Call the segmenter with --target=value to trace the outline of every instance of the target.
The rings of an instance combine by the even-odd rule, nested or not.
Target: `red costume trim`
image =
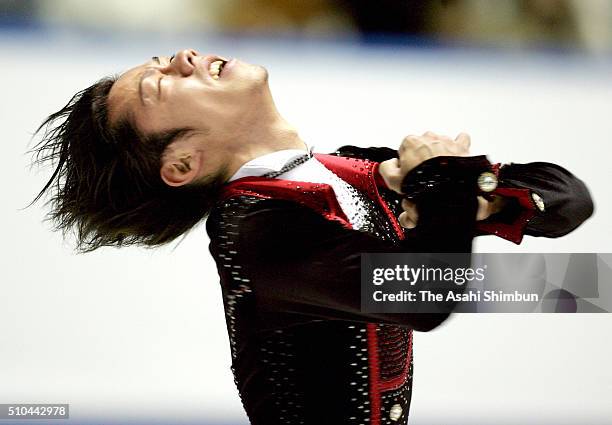
[[[477,223],[477,232],[482,235],[487,234],[498,236],[510,241],[516,244],[520,244],[524,235],[525,228],[530,220],[537,214],[531,195],[530,189],[509,188],[505,187],[498,187],[493,194],[509,198],[515,198],[523,209],[513,223],[509,224],[486,220]]]
[[[234,181],[225,186],[221,195],[221,199],[227,199],[234,196],[246,195],[259,197],[269,199],[281,199],[293,201],[315,210],[329,220],[337,221],[347,228],[352,228],[351,224],[340,206],[331,185],[306,182],[293,181],[278,179],[273,179],[262,177],[245,177]]]
[[[366,324],[367,330],[368,360],[370,384],[369,399],[370,397],[370,423],[373,425],[380,425],[380,407],[381,403],[380,390],[381,385],[379,380],[380,378],[380,368],[378,348],[378,340],[376,328],[376,324],[370,323]]]
[[[348,183],[364,192],[382,208],[392,224],[397,235],[401,240],[405,238],[404,231],[397,218],[380,195],[376,181],[376,175],[381,175],[378,171],[379,163],[373,161],[342,157],[324,154],[315,154],[315,157],[329,169]]]

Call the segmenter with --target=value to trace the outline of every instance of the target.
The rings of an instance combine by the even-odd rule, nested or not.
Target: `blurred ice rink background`
[[[50,170],[29,169],[28,143],[34,130],[47,115],[63,106],[74,93],[107,74],[118,73],[155,55],[166,55],[187,47],[266,65],[278,108],[318,152],[328,152],[343,144],[396,147],[405,135],[431,130],[455,136],[461,130],[471,133],[474,154],[486,153],[493,162],[551,161],[565,166],[587,182],[596,203],[596,215],[574,233],[557,240],[526,238],[520,247],[494,238],[478,238],[476,250],[491,252],[609,252],[611,247],[612,61],[612,1],[604,0],[325,1],[319,0],[116,1],[0,1],[0,114],[4,163],[1,169],[3,239],[0,258],[0,403],[71,403],[69,424],[247,424],[230,371],[230,355],[216,270],[207,248],[208,240],[202,225],[194,230],[179,244],[160,249],[105,249],[86,255],[74,255],[70,241],[50,231],[42,204],[23,210],[46,181]],[[415,425],[510,424],[612,424],[611,315],[457,315],[438,330],[415,336],[415,380],[410,423]]]

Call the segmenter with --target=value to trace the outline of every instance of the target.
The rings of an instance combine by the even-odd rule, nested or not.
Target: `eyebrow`
[[[155,72],[155,68],[146,68],[141,75],[139,79],[138,85],[138,89],[139,97],[141,104],[144,105],[143,93],[142,84],[145,78]],[[151,59],[159,64],[161,64],[159,57],[155,56],[154,55]]]

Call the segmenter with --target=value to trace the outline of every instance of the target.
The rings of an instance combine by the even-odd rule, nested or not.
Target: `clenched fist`
[[[399,150],[399,159],[392,159],[380,163],[379,171],[388,187],[401,195],[401,184],[407,174],[423,162],[431,158],[439,156],[469,156],[470,136],[465,133],[459,134],[454,140],[449,137],[436,134],[432,132],[427,132],[420,136],[409,135],[403,140]],[[491,215],[501,211],[505,204],[504,198],[498,196],[494,197],[492,202],[478,195],[478,205],[477,220],[484,220]],[[399,217],[400,224],[406,228],[415,228],[418,222],[418,214],[417,207],[412,201],[405,199],[401,202],[404,211]]]
[[[413,169],[428,159],[439,156],[469,156],[470,136],[464,133],[459,134],[454,140],[449,137],[438,135],[432,132],[427,132],[420,136],[410,135],[404,138],[398,150],[399,154],[399,159],[396,158],[382,162],[379,167],[379,171],[385,182],[387,187],[401,194],[401,184],[405,176]]]

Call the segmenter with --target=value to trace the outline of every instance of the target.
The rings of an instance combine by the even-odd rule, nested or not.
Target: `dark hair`
[[[178,129],[161,134],[142,135],[126,116],[111,126],[108,116],[107,98],[117,77],[107,77],[74,95],[62,109],[51,115],[40,125],[35,134],[45,128],[42,140],[33,148],[34,164],[50,163],[55,165],[54,173],[32,203],[36,202],[46,193],[51,192],[49,219],[65,234],[73,230],[77,240],[77,249],[83,252],[92,251],[102,246],[120,246],[136,244],[150,246],[166,244],[186,232],[206,216],[217,198],[222,185],[224,170],[193,183],[179,187],[170,187],[163,182],[160,176],[161,157],[165,149],[172,141],[190,131],[189,129]]]

